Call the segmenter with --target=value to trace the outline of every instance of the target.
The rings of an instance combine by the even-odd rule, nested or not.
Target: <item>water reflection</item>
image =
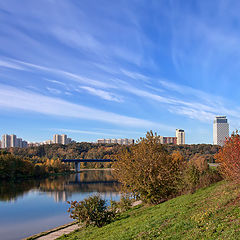
[[[15,182],[3,181],[0,182],[0,201],[15,201],[17,198],[22,196],[30,191],[39,191],[45,193],[50,196],[53,196],[56,202],[63,201],[67,201],[71,197],[73,193],[84,193],[99,192],[103,195],[107,195],[116,193],[118,196],[119,188],[119,184],[113,177],[112,170],[103,170],[95,171],[91,170],[87,171],[88,170],[75,174],[68,175],[62,176],[56,176],[38,180],[37,179],[20,181]]]
[[[19,181],[18,182],[2,181],[0,183],[0,238],[7,240],[20,239],[48,229],[53,228],[71,221],[67,212],[69,206],[66,202],[66,200],[75,200],[80,201],[94,193],[98,193],[107,200],[111,199],[115,200],[119,200],[119,191],[120,185],[114,180],[112,171],[108,170],[103,171],[83,171],[79,174],[74,174],[66,176],[62,176],[50,177],[46,179],[29,180]]]

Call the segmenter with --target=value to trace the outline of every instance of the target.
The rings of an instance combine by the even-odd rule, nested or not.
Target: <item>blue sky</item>
[[[29,141],[41,141],[49,139],[56,133],[65,133],[77,141],[93,141],[99,138],[138,138],[145,135],[146,131],[152,130],[163,136],[174,136],[176,127],[186,130],[186,143],[212,143],[212,123],[215,115],[225,115],[229,118],[231,132],[239,127],[240,119],[239,87],[240,51],[240,1],[203,0],[199,1],[141,0],[112,1],[106,0],[41,0],[37,1],[27,0],[0,0],[0,134],[13,133]]]

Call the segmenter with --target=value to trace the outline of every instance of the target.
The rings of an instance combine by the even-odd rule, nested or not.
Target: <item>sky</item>
[[[230,132],[240,128],[239,78],[240,72],[240,2],[219,0],[184,1],[178,0],[80,0],[41,0],[37,1],[27,0],[0,0],[0,135],[7,133],[16,135],[28,141],[41,141],[52,139],[53,133],[65,134],[77,141],[95,141],[100,138],[132,138],[137,139],[144,136],[148,130],[152,130],[162,136],[175,136],[175,129],[180,128],[185,130],[187,144],[212,143],[212,126],[215,115],[226,115],[230,124]]]

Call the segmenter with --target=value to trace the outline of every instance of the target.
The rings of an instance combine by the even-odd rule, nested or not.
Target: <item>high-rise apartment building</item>
[[[21,147],[23,147],[22,144],[22,138],[16,138],[16,146],[15,147],[23,148]]]
[[[24,148],[28,146],[28,143],[27,142],[22,140],[22,138],[16,138],[18,137],[14,134],[11,135],[5,134],[3,135],[2,136],[2,141],[1,148],[6,148],[15,147]]]
[[[63,145],[67,144],[67,135],[66,134],[62,134],[61,137],[61,144],[65,144]]]
[[[11,139],[10,135],[6,134],[5,133],[2,137],[2,148],[9,148],[11,145]]]
[[[62,135],[56,134],[53,136],[53,142],[51,143],[62,144],[68,144],[72,142],[72,139],[67,137],[67,135],[63,134]]]
[[[53,143],[60,144],[62,143],[62,136],[57,134],[56,133],[53,137]]]
[[[12,134],[11,136],[10,134],[10,147],[16,147],[16,143],[17,139],[16,135]]]
[[[229,125],[226,116],[216,116],[214,120],[213,127],[213,143],[214,145],[218,145],[223,146],[226,139],[227,138],[229,137]]]
[[[177,145],[185,144],[185,134],[184,130],[180,129],[176,129],[176,135],[177,141]]]

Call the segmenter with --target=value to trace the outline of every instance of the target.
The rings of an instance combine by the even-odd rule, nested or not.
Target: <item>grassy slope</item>
[[[127,239],[213,239],[240,239],[240,188],[225,182],[221,182],[207,188],[198,190],[195,194],[184,195],[155,206],[149,207],[137,207],[124,214],[121,219],[101,228],[91,227],[73,233],[67,236],[61,237],[61,239],[102,239],[114,240]]]

